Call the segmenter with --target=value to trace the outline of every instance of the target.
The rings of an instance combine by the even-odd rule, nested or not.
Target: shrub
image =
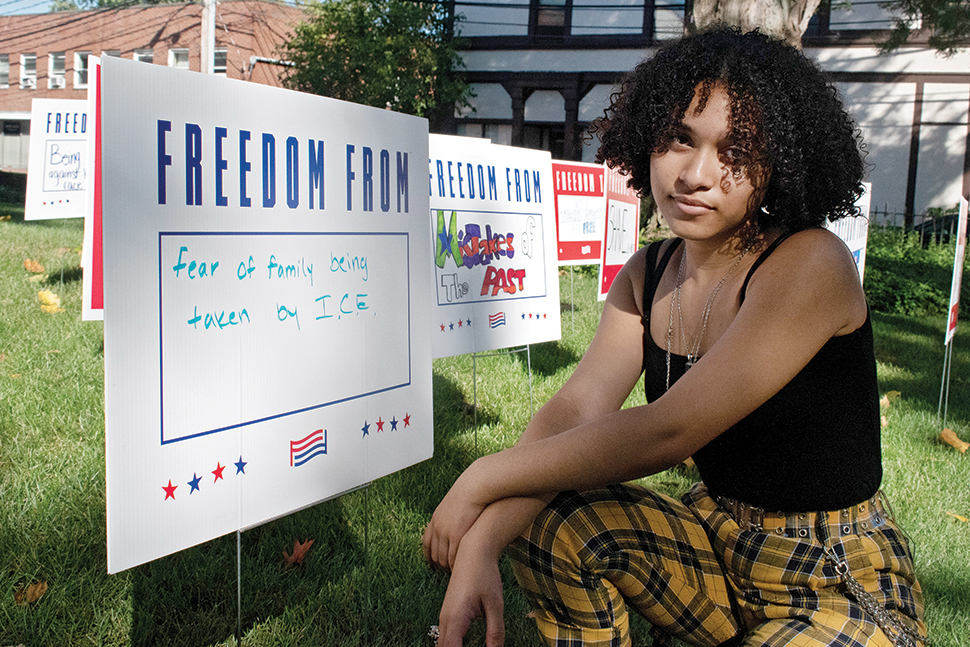
[[[954,257],[954,245],[931,242],[921,244],[918,235],[893,227],[871,227],[869,234],[866,261],[864,286],[871,308],[876,311],[911,316],[929,316],[945,314],[948,309]],[[961,300],[970,297],[970,291],[964,281]]]

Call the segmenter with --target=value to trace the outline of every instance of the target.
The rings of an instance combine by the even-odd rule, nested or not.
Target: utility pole
[[[215,43],[215,28],[216,0],[203,0],[202,20],[201,57],[201,72],[207,74],[213,74]]]

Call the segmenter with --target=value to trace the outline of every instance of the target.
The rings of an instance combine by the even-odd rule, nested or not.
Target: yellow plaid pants
[[[851,574],[905,625],[925,636],[923,601],[906,538],[891,520],[876,516],[877,523],[842,525],[829,531],[811,527],[815,518],[825,525],[827,517],[819,513],[792,515],[791,528],[777,527],[770,531],[743,527],[698,484],[679,501],[636,486],[620,485],[593,491],[561,493],[539,517],[528,531],[508,547],[517,579],[533,608],[540,635],[553,647],[605,646],[624,647],[629,644],[628,607],[634,608],[658,629],[689,644],[707,647],[722,645],[809,647],[893,647],[890,641],[869,615],[844,590],[840,578],[824,553],[826,545],[847,562]]]

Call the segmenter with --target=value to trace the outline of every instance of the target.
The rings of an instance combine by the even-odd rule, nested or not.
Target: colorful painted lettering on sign
[[[436,292],[432,321],[434,354],[437,358],[559,338],[559,305],[553,217],[551,159],[548,153],[491,144],[489,140],[433,135],[429,137],[429,191],[431,199],[430,225],[433,238],[433,285]]]

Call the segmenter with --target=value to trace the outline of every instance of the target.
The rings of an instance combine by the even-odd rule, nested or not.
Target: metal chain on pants
[[[929,639],[921,636],[911,628],[899,622],[893,613],[887,608],[878,602],[851,574],[847,563],[839,557],[832,547],[823,544],[824,553],[842,580],[848,593],[876,623],[895,647],[918,647],[918,643],[923,643],[924,647],[929,647],[930,643]]]

